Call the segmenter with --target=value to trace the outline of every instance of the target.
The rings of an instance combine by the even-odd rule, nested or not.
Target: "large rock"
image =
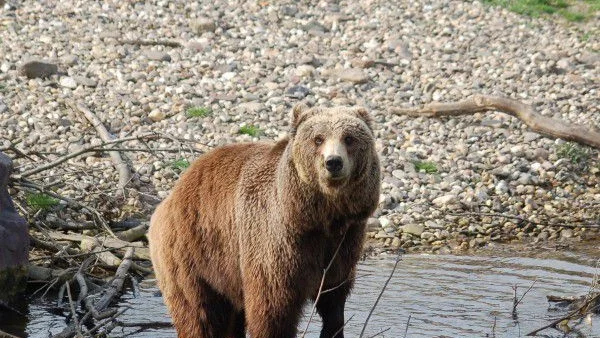
[[[19,291],[20,287],[25,285],[26,272],[26,268],[28,261],[29,245],[28,226],[25,220],[17,212],[7,190],[7,186],[8,178],[12,169],[12,162],[9,157],[0,152],[0,300],[10,297],[14,292]]]
[[[58,73],[58,66],[55,64],[47,61],[41,60],[30,60],[23,63],[20,67],[20,73],[25,76],[29,78],[46,78]]]

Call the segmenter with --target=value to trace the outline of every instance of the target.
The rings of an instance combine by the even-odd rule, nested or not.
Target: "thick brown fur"
[[[274,144],[260,143],[235,144],[218,148],[202,156],[183,175],[168,198],[162,202],[153,215],[149,232],[151,254],[159,285],[172,316],[179,337],[245,337],[246,329],[252,338],[295,337],[303,305],[307,300],[316,298],[323,272],[341,241],[340,250],[326,276],[324,289],[338,287],[333,291],[322,294],[316,308],[323,319],[322,337],[343,337],[344,303],[353,283],[354,270],[362,249],[366,220],[376,207],[379,196],[379,165],[368,114],[363,108],[310,108],[298,105],[293,111],[291,136]],[[324,161],[331,151],[344,160],[344,168],[336,178],[325,168]]]

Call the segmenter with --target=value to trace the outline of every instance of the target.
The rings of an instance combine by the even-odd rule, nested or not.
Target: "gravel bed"
[[[558,18],[530,18],[476,2],[441,0],[412,2],[373,0],[369,1],[311,2],[211,1],[204,4],[181,1],[108,2],[72,1],[7,1],[0,12],[0,149],[13,143],[31,157],[16,159],[17,171],[26,171],[60,155],[102,142],[99,136],[82,114],[66,105],[69,100],[87,105],[116,138],[155,132],[172,138],[126,143],[122,147],[171,150],[125,153],[135,173],[125,192],[125,201],[112,200],[118,176],[107,154],[91,152],[31,178],[39,183],[50,184],[57,193],[91,204],[103,212],[111,222],[133,219],[147,220],[156,203],[165,197],[186,163],[207,150],[226,143],[259,140],[275,140],[287,134],[290,107],[301,100],[318,105],[363,105],[373,113],[384,175],[380,208],[369,224],[372,247],[432,251],[444,253],[486,246],[498,242],[566,242],[598,238],[598,230],[577,226],[600,224],[599,152],[594,149],[580,148],[530,132],[519,120],[497,112],[441,119],[414,118],[392,115],[390,107],[463,99],[477,93],[503,95],[534,105],[541,114],[596,128],[600,127],[599,96],[600,42],[596,17],[584,24],[571,24]],[[57,217],[76,223],[93,219],[91,213],[61,205],[46,217]],[[211,111],[206,117],[191,117],[186,111],[197,106]],[[239,133],[242,126],[256,126],[260,132],[254,136]],[[25,204],[24,193],[14,190],[20,204]]]

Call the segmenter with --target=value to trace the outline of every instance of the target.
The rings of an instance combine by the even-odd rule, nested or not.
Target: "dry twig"
[[[359,336],[359,338],[363,337],[365,331],[371,316],[382,296],[388,285],[396,269],[398,264],[401,260],[402,256],[401,257],[401,253],[398,253],[395,263],[391,272],[388,278],[384,284],[374,304],[371,308],[367,317],[364,322],[363,327]]]
[[[317,295],[312,308],[311,314],[303,332],[302,338],[304,338],[307,332],[309,326],[312,320],[319,300],[322,293],[322,291],[327,272],[328,272],[332,265],[345,239],[347,232],[345,232],[341,239],[335,251],[326,267],[323,271],[323,275],[320,284]]]

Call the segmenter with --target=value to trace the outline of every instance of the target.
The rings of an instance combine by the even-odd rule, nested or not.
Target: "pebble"
[[[411,234],[417,236],[421,236],[421,235],[424,231],[424,226],[419,224],[407,224],[401,227],[403,233]]]
[[[506,242],[519,238],[542,241],[546,230],[549,242],[566,238],[558,229],[520,227],[499,217],[452,216],[449,212],[503,213],[546,222],[568,223],[574,220],[600,219],[600,209],[585,208],[600,199],[600,170],[596,165],[599,153],[591,148],[586,164],[576,165],[558,152],[567,142],[535,133],[517,119],[496,111],[441,119],[397,116],[392,109],[404,106],[418,106],[434,101],[458,101],[479,93],[507,96],[534,106],[542,115],[593,128],[600,126],[599,97],[592,80],[599,78],[597,39],[581,40],[589,25],[575,26],[558,24],[554,17],[529,18],[499,7],[464,1],[396,2],[377,0],[339,4],[327,0],[315,6],[305,2],[246,3],[236,7],[219,0],[206,4],[186,1],[176,5],[163,1],[131,5],[113,4],[108,12],[101,3],[77,1],[71,2],[29,2],[8,16],[5,30],[0,29],[0,42],[11,47],[0,50],[0,146],[21,140],[26,151],[43,153],[81,149],[99,140],[95,132],[68,109],[61,109],[64,100],[81,101],[93,111],[115,137],[134,136],[153,131],[186,140],[184,144],[170,140],[149,140],[149,147],[181,148],[182,152],[161,154],[127,153],[134,169],[151,162],[154,170],[138,174],[130,184],[143,198],[132,198],[132,213],[148,216],[157,201],[166,197],[180,173],[170,164],[184,157],[190,161],[204,152],[224,144],[252,141],[272,141],[285,137],[290,128],[289,111],[299,99],[311,106],[362,105],[370,111],[382,169],[380,203],[369,225],[373,237],[381,231],[379,242],[395,247],[442,252],[450,248],[463,249],[495,241]],[[87,203],[97,206],[98,202],[85,194],[82,188],[114,189],[116,175],[108,158],[93,155],[74,160],[91,164],[95,175],[72,175],[68,163],[53,170],[70,187],[81,187],[80,191],[64,192],[73,198],[85,197]],[[186,47],[121,45],[121,27],[128,27],[127,39],[174,40]],[[255,137],[238,133],[241,125],[255,125],[262,132]],[[189,108],[204,108],[208,116],[188,118]],[[32,164],[22,157],[17,166],[27,169]],[[65,208],[65,216],[75,219],[82,216]],[[118,216],[122,209],[102,211]],[[421,164],[437,168],[429,173]],[[369,7],[366,20],[359,14]],[[62,85],[70,77],[76,84]],[[38,42],[35,49],[28,48],[33,40]],[[10,15],[17,13],[19,26]],[[26,59],[42,63],[28,65]],[[130,26],[131,20],[144,24]]]
[[[303,86],[298,85],[290,88],[286,91],[286,96],[289,97],[296,99],[302,99],[309,95],[311,91],[307,88]]]
[[[88,78],[83,76],[73,76],[73,78],[77,83],[78,84],[88,87],[96,87],[97,85],[97,81],[93,79]]]
[[[166,118],[166,114],[163,111],[159,110],[153,110],[148,114],[148,118],[155,122],[158,122],[163,120]]]
[[[152,50],[148,50],[144,52],[144,54],[148,59],[158,61],[171,61],[171,57],[168,53],[160,51]]]
[[[77,88],[77,83],[75,79],[71,77],[61,77],[59,82],[61,86],[66,88],[73,89]]]
[[[435,206],[440,207],[445,206],[456,203],[458,200],[457,195],[451,194],[447,195],[446,195],[435,198],[432,202]]]
[[[199,19],[192,20],[190,26],[191,24],[191,28],[196,34],[200,35],[206,32],[214,32],[216,29],[216,25],[215,21],[212,20],[207,18],[197,18]]]
[[[338,72],[337,75],[340,80],[350,82],[357,84],[365,83],[369,80],[369,76],[363,71],[359,69],[351,68],[349,69],[345,69]]]

